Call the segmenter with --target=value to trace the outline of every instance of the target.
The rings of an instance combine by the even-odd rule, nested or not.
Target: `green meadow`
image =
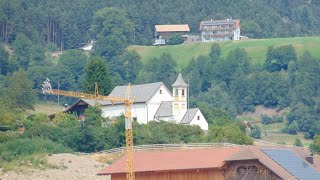
[[[298,56],[301,56],[305,51],[309,51],[311,55],[319,59],[320,59],[320,37],[296,37],[292,38],[283,38],[261,39],[252,39],[240,41],[235,41],[219,42],[222,52],[222,56],[226,57],[229,52],[237,48],[243,48],[247,51],[249,56],[253,64],[263,64],[267,50],[269,46],[275,46],[292,45],[295,49]],[[177,63],[183,67],[187,66],[190,61],[194,58],[201,56],[201,55],[208,56],[210,49],[212,43],[197,43],[195,44],[183,44],[179,45],[157,46],[140,46],[134,45],[127,48],[130,50],[136,50],[141,57],[143,63],[146,63],[152,59],[152,58],[159,57],[164,53],[170,54]]]

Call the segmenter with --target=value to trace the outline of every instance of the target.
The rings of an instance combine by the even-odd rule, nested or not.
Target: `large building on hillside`
[[[154,35],[155,37],[155,41],[154,45],[164,45],[166,44],[166,40],[173,34],[179,34],[183,36],[183,37],[189,33],[190,31],[189,25],[187,24],[178,24],[174,25],[155,25],[155,30]]]
[[[240,31],[240,20],[236,20],[229,19],[225,20],[219,20],[201,21],[200,24],[199,30],[201,33],[201,41],[204,42],[224,41],[229,40],[241,40]]]
[[[135,164],[135,174],[136,180],[171,180],[175,179],[192,180],[279,180],[283,179],[288,180],[320,180],[320,173],[315,169],[316,165],[309,153],[302,148],[272,147],[247,146],[234,147],[219,147],[203,149],[163,151],[153,151],[135,152],[134,156]],[[108,167],[99,172],[98,175],[111,175],[111,180],[126,180],[126,157],[124,156]]]
[[[180,72],[172,87],[172,92],[161,82],[137,85],[132,85],[130,96],[135,98],[135,102],[132,106],[132,116],[134,121],[145,124],[153,120],[158,120],[171,121],[176,123],[193,125],[197,125],[204,130],[208,130],[208,124],[201,111],[197,108],[188,109],[187,103],[188,99],[187,94],[188,86],[183,79]],[[115,117],[124,114],[124,107],[122,103],[113,104],[109,101],[98,101],[97,102],[101,106],[102,112],[104,117]],[[78,101],[67,109],[65,111],[81,116],[88,106],[93,106],[95,102],[94,100],[86,99],[79,99]],[[127,86],[116,86],[109,95],[115,97],[125,97],[127,89]]]

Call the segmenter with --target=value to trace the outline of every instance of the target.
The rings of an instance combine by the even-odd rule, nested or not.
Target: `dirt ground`
[[[278,110],[276,109],[265,108],[264,106],[258,105],[260,106],[256,106],[255,112],[248,112],[241,114],[243,115],[238,115],[238,118],[247,117],[249,117],[255,119],[260,119],[260,116],[263,115],[272,116],[276,115],[280,115],[284,114],[287,110],[276,111]]]
[[[100,163],[88,156],[80,156],[72,154],[55,154],[51,156],[48,156],[48,163],[54,167],[52,168],[47,168],[44,170],[35,169],[27,170],[20,172],[11,171],[5,172],[0,171],[0,180],[110,180],[110,177],[106,176],[98,176],[95,174],[102,169],[108,166],[107,164]]]

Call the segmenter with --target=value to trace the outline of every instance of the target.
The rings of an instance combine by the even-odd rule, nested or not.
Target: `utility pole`
[[[60,105],[60,95],[58,93],[58,108]],[[60,90],[60,81],[58,79],[58,90]]]
[[[188,117],[188,121],[189,119],[189,88],[190,90],[189,85],[190,87],[189,82],[189,77],[187,80],[188,84],[187,91],[187,111],[188,115],[187,113]]]

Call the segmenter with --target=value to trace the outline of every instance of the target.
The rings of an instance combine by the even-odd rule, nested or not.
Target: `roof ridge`
[[[189,111],[195,109],[200,110],[197,108],[193,108],[191,109],[187,109],[187,110],[180,122],[180,124],[181,124],[185,117],[188,112]],[[193,117],[190,119],[193,119],[195,117],[196,113],[194,113]],[[189,123],[192,121],[189,121],[190,117],[189,116],[187,120],[190,122],[186,122]]]
[[[160,81],[158,82],[149,83],[141,84],[131,84],[131,87],[136,86],[150,85],[151,84],[164,83]],[[115,86],[115,88],[118,87],[126,87],[129,85],[118,85],[120,86]]]

